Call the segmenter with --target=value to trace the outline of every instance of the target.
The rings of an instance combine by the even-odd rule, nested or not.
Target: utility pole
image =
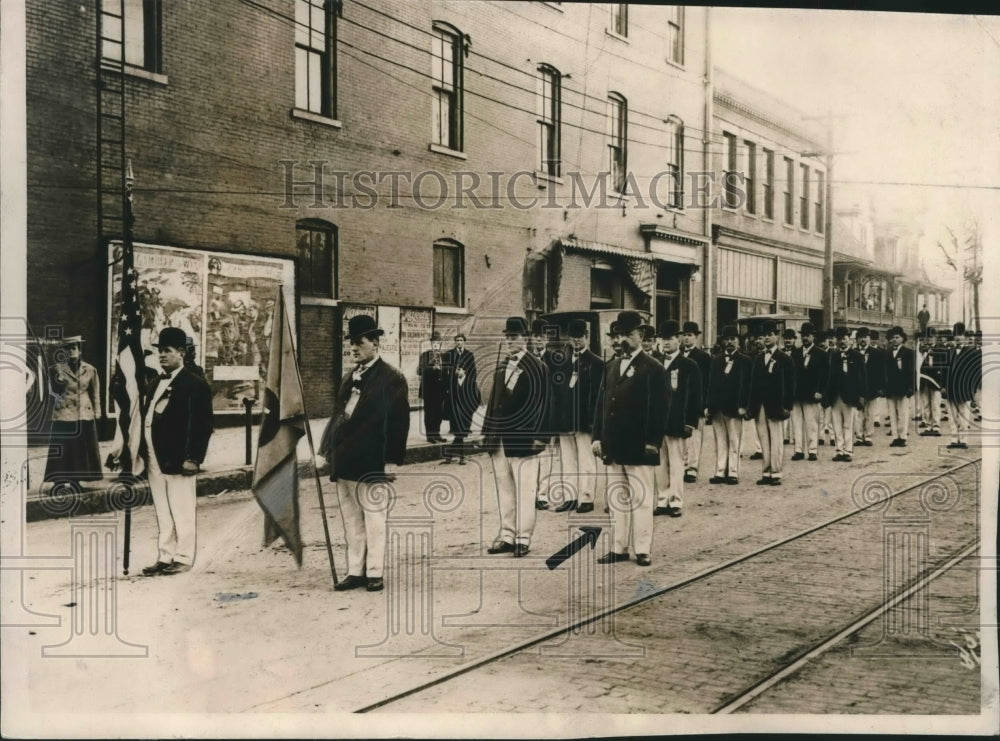
[[[823,283],[823,321],[825,330],[833,327],[835,306],[834,299],[833,243],[832,236],[833,227],[832,186],[834,168],[832,140],[832,125],[828,118],[827,130],[826,174],[824,252]]]

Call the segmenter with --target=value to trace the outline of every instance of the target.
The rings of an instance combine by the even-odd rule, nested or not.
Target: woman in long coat
[[[49,450],[45,475],[45,482],[74,482],[99,480],[103,477],[97,435],[96,420],[101,414],[99,379],[97,368],[81,359],[82,337],[68,337],[61,345],[57,362],[51,366],[49,378],[55,402],[53,407]]]

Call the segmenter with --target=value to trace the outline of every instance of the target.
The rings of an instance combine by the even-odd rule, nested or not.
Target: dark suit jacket
[[[866,372],[866,387],[864,397],[867,400],[885,395],[886,384],[887,360],[886,353],[880,349],[870,346],[866,353],[857,350],[865,360]]]
[[[529,352],[524,352],[514,369],[520,373],[511,377],[512,388],[508,389],[505,380],[507,361],[503,357],[494,373],[493,385],[483,425],[483,449],[493,454],[501,444],[507,457],[525,457],[531,455],[534,441],[546,443],[552,434],[544,428],[548,420],[549,388],[548,372],[542,361]]]
[[[733,353],[733,360],[729,374],[725,373],[727,355],[723,353],[713,358],[710,366],[707,399],[707,408],[710,415],[720,412],[730,417],[739,417],[739,409],[748,409],[751,382],[752,360],[747,356],[737,351]]]
[[[446,407],[453,434],[463,431],[467,433],[473,416],[481,401],[481,394],[478,384],[476,361],[473,353],[467,348],[459,355],[456,348],[443,353],[443,370],[445,379]],[[456,372],[460,369],[466,374],[460,386]]]
[[[379,480],[383,478],[385,463],[403,464],[410,421],[407,383],[402,373],[379,358],[363,375],[359,383],[360,397],[350,417],[345,417],[345,409],[353,390],[352,371],[347,373],[342,380],[337,396],[335,408],[320,445],[331,466],[330,480]]]
[[[151,438],[158,465],[163,473],[173,475],[181,474],[183,463],[188,460],[201,464],[204,460],[209,440],[213,431],[212,393],[208,383],[187,368],[182,368],[172,380],[156,405],[156,409],[148,406],[146,414],[152,414]],[[151,401],[160,381],[159,375],[149,381],[146,391],[147,402]],[[140,449],[148,458],[149,452],[144,443]]]
[[[606,464],[631,465],[658,465],[660,454],[646,455],[645,445],[660,447],[663,439],[666,417],[666,372],[665,367],[640,350],[629,365],[624,376],[620,375],[620,359],[614,358],[607,363],[603,377],[599,403],[595,416],[592,438],[602,444],[603,459]]]
[[[435,401],[443,401],[445,392],[444,357],[445,353],[428,349],[420,354],[417,373],[419,379],[418,398]],[[435,355],[440,362],[440,366],[434,363]]]
[[[795,348],[792,355],[796,368],[796,400],[800,402],[820,403],[823,398],[817,399],[813,396],[817,393],[825,397],[829,376],[829,354],[813,344],[807,354],[804,348]],[[808,363],[805,362],[808,354]]]
[[[684,425],[696,427],[702,415],[704,407],[704,397],[701,386],[700,371],[695,361],[678,353],[670,364],[665,367],[667,404],[664,434],[671,437],[689,437]]]
[[[976,391],[981,385],[981,367],[982,357],[980,349],[973,347],[963,347],[959,353],[957,347],[949,350],[947,368],[945,375],[948,400],[957,403],[972,401]]]
[[[773,420],[783,420],[789,418],[795,397],[795,368],[792,359],[782,350],[775,347],[770,363],[765,364],[765,352],[761,352],[754,357],[751,375],[751,390],[748,411],[752,418],[756,418],[763,406],[767,418]]]
[[[552,419],[553,429],[559,433],[591,432],[595,413],[599,399],[599,393],[605,365],[593,352],[586,348],[580,354],[579,359],[574,363],[572,349],[567,352],[565,363],[554,368],[552,376]],[[570,387],[574,371],[578,374],[575,387]]]
[[[685,356],[690,360],[694,361],[698,367],[701,391],[702,397],[699,403],[702,411],[707,405],[708,379],[710,371],[712,356],[702,348],[695,347]]]
[[[839,398],[849,405],[862,408],[866,399],[865,394],[868,387],[866,367],[862,355],[855,349],[846,350],[846,371],[845,360],[840,351],[831,352],[830,361],[830,372],[826,398],[822,405],[829,407]]]
[[[949,352],[944,346],[930,348],[921,361],[920,377],[920,389],[929,388],[939,390],[943,389],[946,383],[947,365],[949,361]]]
[[[894,360],[892,350],[887,351],[887,375],[886,396],[896,398],[909,397],[914,393],[916,384],[915,377],[915,355],[913,350],[905,346],[901,346]]]

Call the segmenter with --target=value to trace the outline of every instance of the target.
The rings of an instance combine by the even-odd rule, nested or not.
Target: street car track
[[[481,657],[403,691],[389,695],[353,711],[358,714],[377,710],[542,643],[613,615],[630,610],[638,606],[718,574],[762,555],[865,512],[875,507],[883,507],[887,502],[919,489],[936,480],[980,464],[982,458],[976,458],[922,479],[915,483],[855,509],[676,582],[630,599],[614,607],[599,611],[569,624],[548,631]],[[948,563],[935,569],[933,574],[924,576],[841,631],[805,652],[800,652],[780,668],[712,712],[731,712],[760,694],[799,668],[812,658],[873,620],[895,604],[942,574],[979,546],[976,539],[948,558]]]

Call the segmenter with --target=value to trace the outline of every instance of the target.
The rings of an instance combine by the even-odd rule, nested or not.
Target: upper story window
[[[668,31],[667,45],[668,59],[678,65],[684,65],[684,7],[680,5],[664,6],[667,13]]]
[[[784,219],[786,224],[794,225],[794,181],[795,173],[793,160],[788,157],[784,157],[785,169],[784,198]]]
[[[124,64],[156,73],[162,72],[162,21],[161,0],[101,0],[102,40],[102,59],[116,62],[121,61],[124,47]]]
[[[317,219],[305,219],[296,223],[297,262],[299,291],[300,295],[336,299],[338,295],[337,274],[338,234],[336,226],[328,222]]]
[[[723,132],[726,145],[726,165],[723,178],[724,205],[729,208],[736,208],[739,202],[739,184],[737,175],[738,159],[738,142],[735,134],[728,132]]]
[[[553,177],[559,177],[561,169],[561,73],[553,67],[544,64],[539,66],[540,81],[539,112],[539,171]]]
[[[810,221],[810,170],[808,165],[804,164],[800,164],[801,172],[800,211],[800,227],[808,230]]]
[[[667,135],[667,171],[670,175],[671,191],[668,203],[672,208],[683,208],[684,146],[684,128],[683,123],[679,118],[671,117],[666,121]]]
[[[611,17],[611,26],[610,30],[616,34],[623,37],[628,37],[628,3],[612,3],[610,7]]]
[[[744,170],[745,180],[744,184],[745,194],[745,207],[747,212],[751,214],[755,214],[757,210],[756,194],[757,178],[757,147],[755,143],[748,140],[744,140],[745,154],[746,160]]]
[[[609,169],[612,187],[616,193],[623,193],[626,186],[627,154],[627,119],[628,115],[627,100],[618,93],[610,93],[609,98]]]
[[[463,151],[463,64],[465,40],[463,35],[457,28],[436,20],[433,24],[434,36],[432,43],[432,72],[434,140],[435,144],[456,151]]]
[[[464,307],[464,246],[457,242],[449,239],[435,241],[433,249],[434,302],[436,306],[443,306]]]
[[[763,147],[763,158],[764,162],[762,187],[763,205],[764,216],[769,219],[773,219],[774,213],[774,151]]]
[[[296,108],[327,117],[336,117],[336,42],[337,36],[336,19],[337,13],[334,0],[295,0],[295,60]]]
[[[822,171],[817,171],[816,176],[815,223],[815,228],[818,233],[823,233],[824,229],[825,207],[825,173]]]

